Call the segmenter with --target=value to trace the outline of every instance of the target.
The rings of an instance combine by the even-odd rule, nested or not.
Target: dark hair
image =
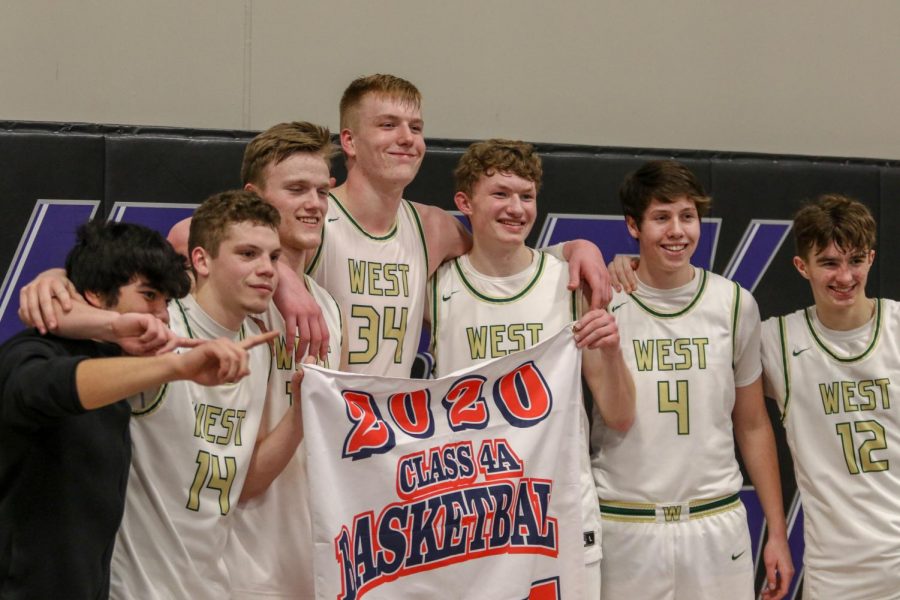
[[[498,139],[491,139],[472,144],[461,157],[454,172],[456,191],[471,196],[475,185],[482,176],[490,177],[497,173],[509,173],[534,182],[536,190],[540,188],[542,177],[542,164],[532,145],[526,142]]]
[[[876,224],[868,208],[860,202],[852,198],[836,194],[825,194],[806,204],[795,215],[793,227],[797,255],[804,259],[809,258],[811,252],[824,250],[832,241],[842,252],[867,251],[874,249],[876,241]]]
[[[111,307],[117,305],[120,287],[130,284],[136,277],[143,277],[149,285],[169,298],[181,298],[189,292],[191,285],[185,258],[177,253],[161,234],[144,226],[130,223],[108,222],[101,219],[95,219],[78,228],[76,244],[67,255],[65,264],[67,275],[79,293],[92,292],[97,294]]]
[[[280,223],[280,216],[277,210],[254,193],[246,190],[232,190],[215,194],[206,199],[196,210],[191,221],[188,245],[191,254],[196,247],[201,247],[213,257],[217,257],[221,243],[227,238],[229,226],[246,222],[271,228],[276,231]]]
[[[654,198],[665,203],[671,203],[683,196],[694,202],[699,216],[704,216],[708,213],[711,201],[703,189],[702,185],[692,171],[679,162],[671,160],[648,161],[637,170],[627,175],[619,190],[619,195],[624,215],[632,217],[639,229],[644,213]]]

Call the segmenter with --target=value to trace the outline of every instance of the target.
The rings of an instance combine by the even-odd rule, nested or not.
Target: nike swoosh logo
[[[610,308],[610,312],[614,312],[627,303],[625,302],[618,304]]]
[[[731,558],[733,561],[738,559],[739,558],[746,552],[746,550],[737,554],[733,554],[732,553]]]
[[[454,290],[448,294],[442,295],[442,300],[445,301],[449,301],[449,300],[452,296],[458,292],[458,290]]]
[[[334,222],[340,219],[340,217],[333,217],[326,220],[329,222]]]
[[[791,352],[794,357],[798,356],[810,348],[804,348],[803,349],[799,349],[799,350],[795,349]]]

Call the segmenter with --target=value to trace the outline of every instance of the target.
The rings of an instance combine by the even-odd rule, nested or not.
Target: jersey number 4
[[[658,408],[660,413],[672,412],[676,414],[677,418],[677,431],[678,435],[688,435],[690,431],[689,414],[688,381],[684,380],[678,380],[674,382],[674,398],[672,392],[672,387],[668,381],[658,381]]]

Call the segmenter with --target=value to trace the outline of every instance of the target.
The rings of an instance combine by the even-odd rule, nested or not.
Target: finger
[[[579,287],[581,278],[580,275],[579,267],[577,263],[569,262],[568,264],[569,276],[569,280],[567,285],[567,289],[571,291],[575,290]]]
[[[319,357],[322,347],[328,345],[323,345],[322,341],[323,333],[322,321],[318,318],[312,318],[309,320],[310,328],[310,335],[308,345],[307,356]]]
[[[42,334],[46,334],[47,330],[47,326],[42,317],[36,294],[31,286],[24,286],[20,292],[20,309],[20,319],[27,325],[35,327]]]
[[[69,280],[64,281],[66,282],[54,281],[53,286],[53,295],[57,298],[62,308],[63,312],[69,312],[72,308],[72,297],[70,290],[70,288],[74,294],[74,287]]]
[[[244,350],[248,350],[258,345],[269,342],[278,336],[278,331],[273,330],[246,338],[238,342],[238,346]]]
[[[285,321],[285,344],[287,352],[291,354],[294,350],[296,333],[297,331],[297,323],[296,316],[290,316]]]
[[[295,358],[295,361],[299,362],[308,352],[308,346],[311,334],[309,319],[305,318],[298,321],[298,329],[299,336],[297,340],[294,354]]]
[[[299,402],[301,398],[301,383],[304,377],[305,373],[302,367],[298,367],[292,377],[291,381],[291,385],[292,399],[297,402]]]
[[[330,340],[330,333],[325,320],[324,315],[320,312],[318,316],[319,327],[321,332],[321,339],[319,351],[316,355],[322,360],[326,360],[329,348]]]

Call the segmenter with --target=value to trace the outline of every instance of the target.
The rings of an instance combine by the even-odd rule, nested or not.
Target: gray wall
[[[621,0],[454,0],[305,1],[287,0],[0,0],[0,120],[71,121],[259,130],[281,120],[300,118],[337,126],[337,99],[353,77],[378,71],[397,73],[415,82],[425,94],[426,135],[433,138],[465,139],[502,136],[538,141],[614,146],[703,149],[900,159],[900,34],[900,1],[793,0],[789,2],[769,0]]]

